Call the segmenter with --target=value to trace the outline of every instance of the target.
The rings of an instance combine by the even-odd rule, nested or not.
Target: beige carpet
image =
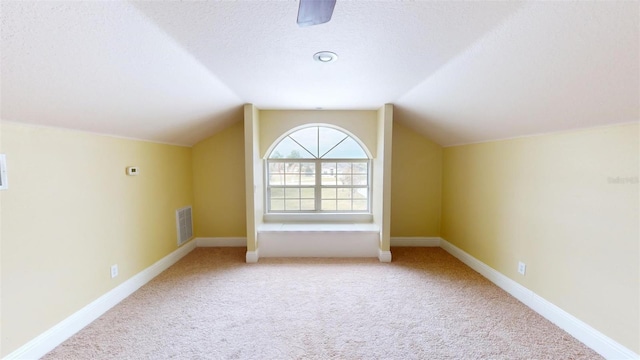
[[[393,248],[394,261],[390,264],[379,263],[376,259],[260,259],[259,264],[244,264],[245,250],[238,248],[198,248],[103,316],[48,354],[44,359],[600,359],[598,355],[439,248]]]

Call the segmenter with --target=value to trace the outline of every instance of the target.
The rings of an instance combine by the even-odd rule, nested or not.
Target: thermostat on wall
[[[139,171],[139,168],[137,167],[127,167],[126,169],[127,175],[132,176],[138,175]]]

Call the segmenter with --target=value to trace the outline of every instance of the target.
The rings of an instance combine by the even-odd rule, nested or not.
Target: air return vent
[[[193,235],[192,212],[192,206],[187,206],[176,211],[177,232],[178,238],[178,245],[181,245],[191,239]]]

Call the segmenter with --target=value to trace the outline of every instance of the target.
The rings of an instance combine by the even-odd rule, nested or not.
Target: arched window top
[[[272,159],[368,159],[368,156],[360,144],[351,136],[342,131],[334,128],[323,126],[313,126],[297,130],[285,136],[273,149],[267,158]]]

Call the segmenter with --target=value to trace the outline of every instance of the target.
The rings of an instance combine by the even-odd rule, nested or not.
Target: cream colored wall
[[[11,352],[171,252],[177,249],[175,209],[192,204],[191,148],[122,139],[76,132],[4,123],[0,125],[2,141],[0,152],[7,154],[9,189],[0,192],[2,224],[1,233],[2,261],[2,356]],[[133,177],[125,175],[125,167],[140,166],[140,175]],[[110,265],[118,263],[120,275],[114,279],[110,278]]]
[[[245,184],[244,131],[243,122],[240,120],[228,128],[197,144],[193,148],[194,211],[194,221],[195,233],[197,237],[246,237],[245,198]]]
[[[618,126],[442,149],[397,122],[393,127],[392,197],[391,222],[392,236],[438,236],[439,161],[442,161],[442,237],[638,353],[639,324],[639,257],[638,124]],[[244,175],[244,129],[241,121],[190,149],[60,130],[1,123],[0,152],[7,154],[10,189],[0,192],[0,214],[2,298],[1,310],[2,357],[176,249],[174,209],[193,203],[197,237],[245,236]],[[124,176],[125,166],[138,165],[142,171],[138,177]],[[121,276],[112,280],[109,276],[109,265],[118,262]],[[523,277],[515,272],[518,260],[527,263],[527,275]],[[226,168],[234,176],[218,177],[215,168]]]
[[[442,237],[502,273],[518,282],[635,352],[640,354],[640,280],[639,185],[639,129],[637,124],[633,124],[448,148],[444,149],[443,208]],[[526,277],[517,273],[518,260],[527,263]]]
[[[374,157],[377,152],[377,111],[357,110],[350,111],[328,110],[259,110],[260,122],[260,151],[261,157],[265,157],[270,146],[280,137],[294,128],[304,125],[320,123],[334,125],[343,128],[360,139]]]
[[[393,128],[393,143],[391,181],[391,237],[440,237],[441,198],[442,178],[442,147],[400,123],[394,121]]]

